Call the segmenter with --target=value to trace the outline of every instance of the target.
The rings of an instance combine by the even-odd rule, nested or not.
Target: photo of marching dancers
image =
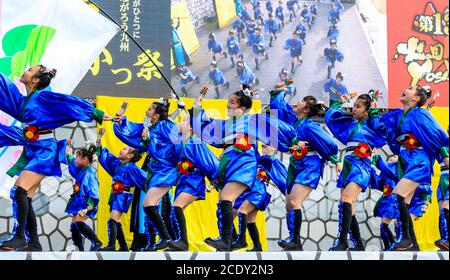
[[[0,19],[0,159],[0,258],[32,259],[195,260],[266,259],[355,259],[429,259],[448,260],[449,192],[449,130],[448,83],[441,65],[449,65],[443,49],[448,48],[448,34],[423,29],[428,12],[448,14],[448,8],[431,2],[414,5],[404,12],[401,4],[379,0],[310,0],[171,0],[159,15],[166,21],[166,42],[141,39],[136,26],[139,1],[121,1],[120,13],[135,14],[133,29],[125,29],[110,13],[91,1],[75,0],[59,12],[63,17],[78,18],[69,10],[84,16],[63,28],[52,22],[31,24],[11,12],[16,5],[0,1],[0,11],[7,15]],[[413,25],[389,25],[386,20],[389,11],[408,23],[413,18]],[[157,28],[163,26],[150,12],[144,17]],[[54,7],[55,1],[37,0],[46,8]],[[129,43],[130,52],[124,52],[125,42]],[[32,19],[33,10],[23,10]],[[133,66],[143,67],[134,72]]]
[[[331,1],[323,0],[305,1],[281,0],[236,1],[231,11],[230,4],[210,0],[199,6],[195,1],[185,1],[188,11],[182,11],[183,1],[172,1],[173,52],[172,56],[173,62],[172,81],[185,97],[191,97],[205,85],[215,90],[207,94],[207,98],[224,99],[228,88],[237,89],[245,82],[257,89],[259,98],[266,104],[269,100],[269,92],[278,75],[285,71],[285,82],[290,81],[289,86],[295,89],[302,97],[311,95],[327,105],[336,101],[341,94],[368,91],[367,84],[378,85],[377,89],[385,95],[377,101],[380,108],[387,108],[387,86],[383,76],[387,71],[384,66],[379,65],[372,46],[372,38],[366,34],[355,4],[351,0],[344,4],[341,0]],[[351,107],[352,101],[345,107]],[[291,104],[296,102],[294,97]]]

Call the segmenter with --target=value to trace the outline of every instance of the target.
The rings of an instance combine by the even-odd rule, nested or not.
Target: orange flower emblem
[[[257,177],[258,179],[267,183],[270,181],[270,178],[265,170],[261,169],[258,169]]]
[[[386,196],[390,196],[392,194],[393,188],[389,185],[385,185],[383,189],[383,194]]]
[[[115,182],[112,184],[112,188],[113,194],[123,193],[124,191],[124,187],[125,187],[123,183],[117,182]]]
[[[30,141],[28,142],[33,142],[37,140],[39,138],[39,134],[38,127],[34,126],[28,126],[24,128],[23,133],[24,136],[26,140]]]
[[[300,146],[296,145],[295,145],[290,148],[291,153],[293,156],[295,160],[299,160],[306,156],[308,153],[309,152],[307,147],[305,146],[301,148]]]
[[[189,174],[193,172],[195,168],[193,163],[188,160],[187,158],[183,158],[181,162],[178,164],[178,168],[177,168],[180,174]]]
[[[354,154],[360,158],[362,159],[365,158],[369,158],[371,154],[371,149],[369,145],[361,142],[361,144],[360,142],[354,151]]]
[[[408,149],[416,149],[420,147],[421,145],[417,138],[411,133],[407,136],[407,137],[404,143],[405,147]]]
[[[80,191],[80,187],[78,183],[75,183],[73,186],[73,191],[74,193],[78,193]]]
[[[241,150],[250,150],[252,146],[249,142],[249,139],[247,135],[241,134],[237,134],[236,137],[236,141],[234,145],[237,148]]]

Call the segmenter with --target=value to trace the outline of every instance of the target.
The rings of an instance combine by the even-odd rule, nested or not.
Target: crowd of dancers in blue
[[[327,163],[335,165],[339,176],[336,187],[340,189],[338,238],[330,251],[365,250],[355,214],[356,201],[359,194],[370,188],[379,190],[383,193],[375,208],[375,215],[381,218],[380,229],[385,250],[420,250],[414,231],[413,220],[422,217],[431,199],[431,180],[434,161],[441,164],[441,178],[437,197],[441,211],[439,226],[441,237],[435,244],[443,250],[448,250],[448,190],[449,142],[448,135],[427,110],[422,108],[431,96],[431,89],[426,86],[413,86],[405,89],[400,98],[403,107],[380,115],[373,94],[361,94],[356,97],[351,115],[345,113],[341,106],[353,97],[344,93],[329,108],[312,96],[301,97],[293,108],[284,100],[288,90],[285,83],[279,81],[270,93],[270,113],[250,114],[254,92],[249,85],[243,84],[241,89],[228,95],[227,119],[212,119],[202,108],[202,94],[196,98],[192,109],[186,110],[182,101],[178,102],[179,111],[185,110],[186,114],[177,125],[169,115],[170,100],[162,99],[149,105],[141,124],[129,121],[121,108],[112,118],[82,98],[53,92],[48,87],[56,71],[37,64],[25,71],[20,79],[28,93],[24,96],[10,79],[0,73],[0,110],[22,123],[22,127],[0,125],[0,146],[23,146],[23,154],[7,175],[17,176],[10,194],[13,204],[15,224],[11,237],[0,244],[2,250],[37,251],[43,250],[38,238],[36,218],[31,200],[45,176],[62,176],[61,164],[67,164],[74,181],[73,192],[65,211],[73,217],[70,227],[73,243],[80,251],[84,250],[82,235],[91,241],[91,250],[115,251],[117,240],[121,251],[129,251],[121,224],[121,216],[129,211],[133,195],[131,189],[136,187],[145,194],[142,205],[148,237],[146,251],[166,250],[185,251],[189,249],[187,224],[195,222],[186,220],[183,209],[198,200],[204,200],[208,189],[206,178],[219,193],[217,208],[219,238],[205,238],[205,243],[220,252],[247,248],[246,236],[247,228],[254,245],[249,251],[262,251],[255,214],[266,209],[271,199],[268,189],[270,182],[285,196],[288,239],[279,241],[279,246],[287,251],[303,251],[300,234],[303,221],[302,204],[318,186]],[[70,141],[54,139],[54,129],[75,121],[91,122],[95,120],[100,126],[103,121],[114,121],[114,136],[127,145],[115,156],[106,147],[102,147],[101,134],[96,141],[72,154]],[[92,229],[86,223],[87,219],[95,217],[99,203],[99,183],[92,165],[95,158],[112,178],[108,227],[109,241],[105,248]],[[157,206],[174,185],[176,189],[170,215],[170,222],[175,234],[171,236]],[[394,155],[386,163],[376,150],[387,144]],[[275,157],[276,152],[291,154],[288,167]],[[322,113],[331,135],[314,118]],[[345,146],[345,155],[340,159],[336,139]],[[207,144],[223,150],[220,158],[211,152]],[[135,164],[146,154],[146,164],[142,169]],[[395,235],[390,231],[388,224],[395,220]],[[239,225],[237,233],[232,222],[237,216]],[[262,151],[257,147],[260,142],[263,146]]]
[[[303,64],[303,56],[304,46],[307,42],[307,37],[318,15],[318,6],[320,1],[317,0],[301,4],[299,0],[277,1],[266,0],[268,1],[255,0],[251,2],[253,14],[251,14],[249,7],[237,2],[237,18],[233,21],[231,29],[225,43],[221,42],[213,32],[209,34],[207,43],[208,53],[212,55],[212,62],[208,76],[210,83],[214,86],[216,99],[220,97],[222,88],[228,89],[230,85],[225,76],[223,62],[217,58],[231,59],[231,68],[236,68],[236,75],[240,83],[244,83],[254,87],[258,86],[260,82],[256,72],[261,69],[263,60],[269,60],[269,51],[280,34],[285,31],[286,21],[295,25],[295,29],[290,38],[283,43],[282,49],[288,53],[291,59],[290,70],[282,67],[280,74],[287,71],[286,79],[282,80],[291,88],[288,94],[296,92],[295,85],[286,83],[289,75],[295,74],[297,67]],[[338,26],[344,6],[339,0],[332,0],[330,4],[330,8],[327,15],[329,29],[325,37],[331,45],[323,50],[324,58],[327,63],[327,80],[324,87],[325,99],[328,95],[348,93],[342,84],[343,78],[342,74],[338,73],[341,79],[332,77],[332,69],[336,67],[336,62],[344,61],[344,56],[337,46],[340,33]],[[188,67],[191,63],[184,63],[180,61],[177,65],[176,73],[180,80],[180,87],[184,97],[188,96],[187,86],[191,83],[200,83],[199,77]],[[251,48],[255,64],[254,69],[246,56],[244,57],[243,51],[246,46]],[[180,58],[184,57],[185,52],[180,52]]]

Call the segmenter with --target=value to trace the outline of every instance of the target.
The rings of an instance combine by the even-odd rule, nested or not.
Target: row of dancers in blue
[[[428,87],[413,86],[405,90],[400,98],[403,106],[381,116],[369,94],[358,95],[350,117],[340,108],[350,96],[344,95],[328,109],[311,96],[304,97],[292,109],[285,100],[286,89],[284,83],[279,82],[271,93],[270,114],[249,114],[252,104],[253,93],[249,85],[229,95],[227,108],[228,120],[211,119],[201,107],[202,95],[196,98],[194,106],[178,125],[169,119],[169,102],[165,99],[152,103],[146,112],[146,121],[140,124],[129,121],[120,110],[113,118],[82,99],[45,90],[56,72],[38,64],[23,73],[21,80],[27,90],[27,96],[23,96],[11,80],[0,74],[1,110],[24,124],[24,128],[0,126],[0,142],[1,146],[20,145],[24,147],[23,157],[15,166],[18,177],[11,192],[17,224],[11,238],[1,244],[1,249],[34,250],[42,249],[37,238],[37,226],[30,199],[45,176],[61,176],[60,162],[69,164],[69,169],[76,182],[67,212],[74,215],[71,227],[75,245],[83,249],[80,239],[81,234],[92,241],[91,250],[98,250],[103,245],[84,221],[94,216],[98,206],[98,182],[91,166],[94,153],[98,154],[99,162],[113,179],[110,202],[109,243],[104,250],[115,250],[116,238],[122,251],[127,249],[120,223],[120,215],[128,211],[132,187],[137,187],[146,193],[143,205],[150,238],[146,250],[188,250],[189,246],[184,209],[196,200],[205,198],[206,176],[219,192],[218,217],[219,238],[205,238],[207,244],[220,251],[236,250],[247,246],[245,234],[248,229],[256,251],[262,250],[255,222],[256,212],[265,210],[270,200],[267,190],[268,182],[272,181],[286,197],[286,219],[290,235],[287,240],[280,240],[279,245],[285,250],[302,250],[300,231],[303,220],[302,204],[318,185],[326,162],[334,163],[340,175],[336,186],[342,190],[339,206],[339,236],[331,251],[364,250],[355,213],[355,202],[359,194],[369,187],[386,189],[389,185],[393,190],[384,193],[376,211],[383,218],[395,218],[398,225],[396,240],[389,238],[390,250],[418,250],[410,212],[418,217],[428,198],[422,194],[429,192],[433,164],[436,159],[442,163],[440,194],[442,209],[442,226],[446,222],[447,228],[442,227],[443,237],[435,244],[448,251],[448,172],[448,136],[427,110],[421,108],[432,94]],[[98,122],[114,120],[114,133],[126,146],[117,157],[101,146],[101,141],[77,152],[75,158],[65,156],[66,141],[57,141],[53,136],[54,129],[77,120]],[[177,187],[170,219],[177,237],[172,240],[158,209],[159,201],[173,186]],[[372,154],[374,149],[387,145],[398,158],[397,167],[382,168],[380,159]],[[325,110],[325,124],[334,136],[347,147],[343,160],[338,158],[338,145],[320,124],[311,119]],[[275,150],[292,154],[288,168],[272,156]],[[134,164],[146,152],[150,159],[145,172]],[[206,144],[224,149],[219,160],[209,149]],[[238,233],[233,234],[233,221],[236,215],[239,220]],[[383,175],[378,175],[372,167],[372,161],[379,166]],[[258,153],[258,142],[264,143],[263,156]],[[388,228],[383,225],[383,234],[389,236]],[[355,245],[349,248],[348,235]],[[154,238],[155,232],[159,237],[157,244]]]

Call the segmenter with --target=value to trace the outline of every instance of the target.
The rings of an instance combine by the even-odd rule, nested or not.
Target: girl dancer
[[[70,228],[73,243],[80,251],[84,251],[84,243],[82,239],[82,235],[91,241],[91,246],[90,251],[97,251],[101,248],[102,244],[92,229],[86,224],[86,220],[89,218],[93,219],[97,213],[99,201],[99,184],[96,172],[92,166],[96,149],[95,144],[89,144],[88,146],[77,151],[75,159],[72,155],[68,155],[69,168],[69,172],[75,180],[75,183],[73,187],[73,192],[65,210],[65,212],[73,216]]]
[[[251,115],[247,114],[252,106],[252,93],[249,85],[244,85],[243,90],[230,94],[228,104],[228,116],[231,118],[227,120],[216,120],[209,118],[203,110],[194,110],[194,120],[193,127],[194,131],[197,135],[201,135],[203,141],[216,147],[225,148],[221,158],[218,173],[218,185],[222,189],[219,195],[219,206],[222,217],[221,222],[222,226],[221,237],[217,239],[208,238],[204,241],[209,245],[221,251],[230,251],[232,242],[231,237],[233,215],[232,204],[246,189],[253,189],[255,179],[257,170],[257,164],[255,150],[256,141],[260,141],[266,144],[276,145],[278,142],[277,136],[284,134],[294,134],[293,130],[288,128],[284,128],[278,125],[276,120],[264,114],[258,115]],[[280,150],[288,151],[288,144],[280,142]],[[201,106],[201,96],[196,99],[196,105]]]
[[[386,142],[375,132],[380,124],[380,116],[376,110],[372,110],[375,104],[368,94],[362,94],[356,100],[352,112],[352,117],[346,115],[340,108],[350,97],[349,95],[341,95],[340,102],[336,102],[326,113],[325,118],[325,122],[330,130],[337,139],[347,146],[342,170],[337,183],[337,187],[342,189],[339,207],[339,234],[337,242],[329,251],[364,250],[364,245],[361,239],[358,225],[355,214],[355,203],[359,193],[364,192],[370,183],[372,170],[370,158],[372,149],[382,147]],[[355,241],[355,246],[349,249],[347,239],[349,232],[351,239]]]
[[[299,101],[294,110],[284,101],[286,89],[282,83],[276,84],[276,90],[271,92],[271,99],[270,106],[271,110],[277,110],[278,117],[281,121],[285,122],[294,128],[296,132],[295,137],[287,140],[292,143],[291,151],[292,155],[288,171],[286,198],[286,209],[287,213],[286,218],[290,235],[289,240],[281,240],[277,243],[285,250],[302,250],[302,246],[300,238],[300,232],[302,220],[302,204],[308,197],[313,190],[317,188],[325,166],[325,161],[330,161],[335,164],[339,174],[341,167],[337,156],[338,152],[338,147],[329,134],[316,122],[310,119],[321,111],[322,107],[313,96],[308,96]]]
[[[449,139],[447,134],[434,119],[430,113],[425,109],[421,108],[431,96],[431,89],[426,86],[412,86],[404,90],[400,100],[404,108],[391,111],[383,115],[384,127],[378,127],[378,131],[389,142],[397,142],[398,149],[394,153],[399,154],[399,181],[394,191],[398,213],[398,223],[401,230],[400,235],[397,240],[392,249],[396,251],[412,250],[414,245],[412,239],[414,235],[414,230],[411,218],[409,214],[407,204],[411,200],[416,189],[420,184],[431,185],[432,164],[438,155],[442,157],[444,165],[449,167],[449,158],[448,147]]]
[[[190,122],[191,117],[188,113],[179,124],[182,139],[180,161],[177,166],[177,168],[180,178],[176,189],[175,198],[171,213],[171,221],[177,235],[175,240],[169,242],[169,248],[178,251],[187,251],[189,247],[186,225],[186,220],[184,214],[184,209],[197,200],[205,200],[206,188],[205,175],[211,183],[215,181],[214,177],[217,173],[219,162],[217,158],[206,145],[197,137],[192,134],[192,128]]]
[[[137,124],[126,119],[126,117],[121,118],[121,123],[114,123],[114,131],[116,135],[121,141],[134,148],[140,150],[146,150],[150,157],[149,170],[149,178],[145,188],[148,189],[143,205],[144,210],[154,228],[158,233],[160,238],[158,243],[153,246],[150,250],[159,250],[167,248],[170,237],[166,226],[162,218],[157,209],[159,203],[162,197],[168,192],[171,187],[176,185],[178,180],[178,174],[177,167],[179,154],[181,153],[179,144],[180,140],[178,135],[179,127],[173,122],[168,119],[169,115],[168,113],[170,105],[168,100],[162,98],[157,102],[153,102],[146,112],[146,117],[150,120],[150,124]]]
[[[43,179],[47,176],[61,176],[60,162],[58,158],[58,152],[60,148],[53,136],[53,129],[75,121],[81,121],[90,122],[95,119],[99,124],[104,120],[112,119],[96,108],[90,103],[80,98],[44,90],[55,76],[56,70],[47,68],[41,65],[36,65],[25,71],[20,80],[25,86],[28,96],[23,96],[13,82],[0,73],[0,110],[8,114],[24,124],[23,134],[26,140],[24,147],[26,155],[18,168],[21,172],[15,184],[13,196],[17,204],[18,216],[18,226],[13,238],[2,244],[1,248],[8,249],[21,249],[27,246],[24,231],[26,223],[32,231],[37,233],[37,225],[31,202],[31,198]]]
[[[97,140],[98,145],[100,148],[98,154],[100,164],[112,178],[112,188],[109,201],[110,209],[110,217],[108,221],[108,245],[101,250],[104,251],[116,251],[116,239],[119,244],[119,251],[129,251],[128,247],[122,227],[121,220],[122,213],[127,213],[131,205],[133,199],[133,195],[130,191],[132,187],[137,187],[145,192],[145,186],[147,174],[135,164],[141,159],[141,153],[136,149],[128,146],[122,149],[117,157],[111,154],[107,148],[103,148],[100,136]]]

